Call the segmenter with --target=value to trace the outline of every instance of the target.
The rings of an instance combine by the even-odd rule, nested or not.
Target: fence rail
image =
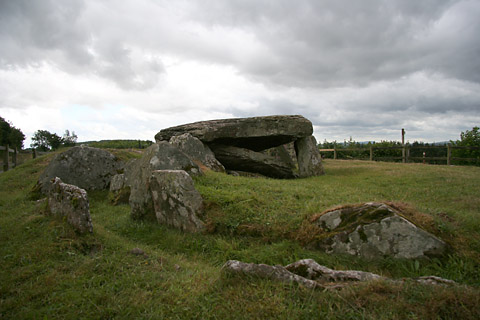
[[[362,152],[369,151],[369,158],[360,156],[356,159],[369,159],[370,161],[379,160],[402,160],[403,163],[407,163],[411,161],[423,161],[424,163],[427,161],[445,161],[449,166],[454,160],[473,161],[479,161],[479,158],[452,157],[452,150],[458,149],[463,150],[480,150],[480,147],[472,146],[453,146],[449,144],[444,146],[412,146],[406,145],[402,146],[380,147],[376,147],[372,146],[368,148],[343,148],[323,149],[319,149],[320,152],[333,152],[333,158],[338,160],[338,152]],[[427,157],[424,151],[422,157],[409,156],[412,150],[423,150],[425,149],[446,149],[446,157],[441,157],[435,156],[431,157]],[[374,154],[375,150],[402,150],[402,156],[375,156]]]

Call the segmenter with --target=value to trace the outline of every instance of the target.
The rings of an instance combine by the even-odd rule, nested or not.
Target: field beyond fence
[[[437,164],[445,164],[449,165],[458,164],[467,164],[480,165],[480,157],[474,153],[470,156],[462,154],[456,155],[456,151],[465,150],[473,151],[480,150],[480,147],[472,146],[454,146],[450,144],[442,146],[399,146],[377,147],[373,146],[362,148],[340,148],[318,149],[324,158],[360,160],[381,161],[391,161],[407,163],[411,162]]]

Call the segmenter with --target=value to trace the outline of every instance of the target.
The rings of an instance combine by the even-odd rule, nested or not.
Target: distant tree
[[[51,134],[49,131],[45,130],[37,130],[34,134],[32,138],[32,142],[31,147],[35,148],[41,151],[46,151],[50,150],[51,146],[49,142]]]
[[[466,130],[465,132],[461,132],[460,136],[460,140],[455,141],[451,141],[452,144],[456,146],[475,147],[480,147],[480,129],[477,125],[470,130]],[[465,158],[476,159],[476,163],[479,164],[480,160],[480,150],[456,149],[452,150],[452,157],[458,157]],[[460,164],[465,164],[469,163],[469,161],[460,161]]]
[[[35,148],[42,151],[55,150],[63,146],[69,147],[69,146],[75,146],[78,136],[72,131],[71,135],[69,130],[66,130],[62,138],[55,133],[51,133],[46,130],[37,130],[34,134],[32,138],[33,144],[32,142],[31,147]]]
[[[9,122],[4,119],[5,118],[0,117],[0,145],[4,146],[8,144],[11,147],[19,149],[23,149],[23,141],[25,140],[25,136],[21,130],[15,127]]]
[[[75,146],[78,137],[73,130],[71,134],[69,130],[65,130],[65,132],[62,138],[62,142],[65,147]]]

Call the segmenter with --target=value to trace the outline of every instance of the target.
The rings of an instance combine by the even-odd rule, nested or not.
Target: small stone
[[[93,228],[90,215],[88,198],[85,190],[73,185],[63,183],[60,178],[57,177],[52,180],[52,185],[49,189],[48,202],[48,212],[53,215],[63,217],[65,217],[67,222],[80,234],[89,233],[93,233]]]
[[[128,252],[132,254],[134,255],[141,256],[142,256],[146,258],[149,256],[141,249],[137,247],[138,248],[134,248]]]

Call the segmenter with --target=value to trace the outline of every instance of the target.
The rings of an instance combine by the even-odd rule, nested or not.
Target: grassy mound
[[[280,180],[229,176],[212,172],[194,181],[206,202],[205,219],[209,226],[207,234],[185,234],[151,222],[130,220],[128,205],[111,206],[106,192],[89,192],[94,235],[78,236],[64,222],[42,214],[43,206],[27,196],[52,155],[29,161],[13,170],[0,175],[0,318],[82,318],[86,319],[107,318],[222,318],[227,319],[250,318],[370,318],[374,319],[411,318],[451,318],[474,319],[480,317],[480,196],[480,168],[436,166],[348,161],[325,161],[326,176],[297,180]],[[369,261],[347,256],[329,255],[303,247],[313,233],[310,220],[330,207],[370,201],[387,201],[408,210],[409,219],[433,231],[454,248],[455,254],[427,261],[409,261],[386,259]],[[434,275],[454,280],[469,287],[448,288],[433,287],[406,282],[402,284],[374,283],[360,284],[338,291],[318,291],[261,280],[230,278],[220,274],[221,265],[230,258],[249,262],[285,265],[303,258],[311,258],[331,268],[364,270],[395,278]],[[125,160],[139,156],[123,150],[121,155]],[[141,248],[146,255],[131,254],[133,248]]]

